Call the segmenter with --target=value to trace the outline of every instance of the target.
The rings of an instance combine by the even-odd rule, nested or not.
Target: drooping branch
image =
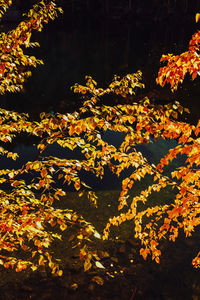
[[[56,6],[56,4],[52,1],[40,1],[39,3],[34,5],[33,7],[28,13],[25,20],[19,23],[17,27],[7,33],[1,33],[0,36],[0,94],[4,94],[6,92],[13,92],[22,91],[24,83],[27,78],[31,76],[30,67],[35,67],[40,64],[43,64],[42,60],[37,59],[35,56],[31,56],[24,54],[23,46],[25,48],[39,46],[39,43],[35,42],[31,42],[32,30],[41,31],[45,23],[46,25],[50,20],[54,20],[57,16],[57,12],[62,12],[62,9]]]

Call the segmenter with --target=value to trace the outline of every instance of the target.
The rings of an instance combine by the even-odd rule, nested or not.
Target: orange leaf
[[[200,18],[200,14],[198,12],[195,17],[196,23],[198,22]]]

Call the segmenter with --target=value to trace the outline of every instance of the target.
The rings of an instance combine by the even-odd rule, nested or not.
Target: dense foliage
[[[23,86],[24,82],[27,78],[31,76],[30,67],[35,67],[40,64],[44,64],[42,60],[38,59],[34,56],[30,56],[24,53],[23,47],[27,48],[39,46],[39,42],[31,42],[32,30],[41,31],[43,28],[44,24],[48,24],[49,20],[54,20],[58,12],[62,12],[61,8],[57,7],[53,1],[40,1],[39,3],[34,5],[32,9],[28,12],[24,21],[20,22],[18,26],[14,29],[6,33],[2,32],[0,35],[0,51],[1,55],[0,68],[0,93],[3,94],[6,92],[14,92],[23,90]],[[0,16],[2,16],[3,12],[7,10],[12,3],[12,0],[6,1],[2,0],[0,3]]]
[[[159,263],[161,252],[160,243],[164,238],[175,241],[178,236],[180,229],[185,232],[186,237],[190,236],[194,230],[200,223],[200,206],[199,201],[200,191],[199,178],[200,150],[199,143],[200,122],[196,125],[192,125],[178,119],[178,115],[187,112],[178,102],[165,105],[152,105],[147,97],[139,102],[124,103],[127,97],[131,98],[135,92],[135,88],[143,88],[141,81],[142,74],[139,70],[136,74],[129,74],[122,78],[115,76],[108,88],[99,88],[96,83],[91,77],[87,75],[85,85],[75,84],[73,91],[82,95],[83,105],[73,113],[50,115],[42,112],[38,121],[31,121],[28,115],[0,109],[0,137],[1,143],[0,154],[16,160],[19,155],[8,150],[7,144],[12,142],[18,135],[36,136],[38,153],[32,161],[28,161],[19,169],[4,169],[0,171],[0,263],[6,268],[13,267],[19,272],[30,266],[34,271],[39,267],[49,266],[53,274],[62,275],[62,271],[51,247],[52,243],[56,240],[62,240],[63,233],[73,227],[76,231],[76,235],[68,240],[70,244],[76,239],[75,247],[79,250],[80,259],[84,259],[84,270],[90,269],[93,263],[100,268],[104,268],[96,251],[90,251],[90,243],[97,239],[108,240],[111,226],[117,226],[126,221],[132,221],[135,238],[141,241],[140,254],[145,258],[150,254],[155,261]],[[31,65],[36,66],[39,61],[23,54],[22,46],[31,46],[30,39],[32,29],[41,30],[42,23],[54,18],[57,8],[52,1],[42,1],[29,12],[27,21],[20,23],[17,29],[1,36],[1,67],[2,77],[0,85],[2,93],[23,88],[23,83],[28,74],[26,68]],[[98,233],[94,226],[73,210],[56,208],[55,202],[67,198],[66,186],[72,186],[79,196],[87,195],[90,203],[98,207],[98,198],[96,194],[80,175],[82,171],[93,174],[101,181],[107,167],[114,175],[119,176],[123,173],[121,192],[118,201],[119,214],[105,221],[105,228],[102,233]],[[172,139],[177,141],[177,146],[169,151],[160,161],[157,165],[151,164],[135,147],[141,144],[147,144],[152,140],[156,141],[160,138],[166,140]],[[58,157],[45,155],[45,150],[53,144],[57,144],[72,151],[78,148],[83,155],[82,159],[62,159]],[[169,187],[176,195],[166,203],[161,202],[149,205],[149,195]],[[129,193],[137,181],[141,180],[149,175],[153,182],[130,200]],[[104,139],[104,133],[110,131],[123,133],[123,141],[119,147],[114,146]],[[121,104],[113,106],[106,105],[102,100],[108,95],[118,97]],[[182,165],[177,168],[175,163],[173,171],[166,167],[179,156],[183,156]],[[193,266],[198,267],[200,263],[199,253],[193,261]],[[12,1],[1,1],[6,8]],[[128,177],[124,175],[123,170],[130,170]],[[62,188],[58,188],[55,183],[61,182]],[[172,64],[172,71],[177,72]]]
[[[161,68],[160,68],[157,79],[156,78],[157,83],[163,87],[166,83],[170,84],[172,91],[174,91],[178,88],[178,84],[182,83],[187,73],[191,74],[193,80],[199,75],[200,61],[199,55],[200,47],[199,49],[200,35],[200,31],[197,31],[192,37],[189,43],[188,51],[184,52],[179,55],[174,55],[172,54],[162,55],[160,62],[167,62],[167,65]],[[200,13],[196,13],[196,22],[198,22],[200,17]]]

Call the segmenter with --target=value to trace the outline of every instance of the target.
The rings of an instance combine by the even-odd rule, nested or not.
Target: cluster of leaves
[[[38,59],[34,56],[30,56],[24,53],[24,48],[39,46],[39,43],[35,42],[31,42],[32,30],[41,31],[43,27],[43,25],[49,22],[49,20],[54,20],[58,12],[62,12],[62,9],[56,6],[56,4],[52,1],[46,1],[42,0],[37,4],[34,5],[32,9],[28,12],[24,21],[20,22],[16,28],[12,30],[7,33],[3,32],[0,35],[0,93],[3,94],[8,91],[9,92],[14,92],[23,90],[23,85],[26,79],[31,76],[30,67],[35,67],[40,64],[44,64],[42,60]],[[12,3],[12,1],[6,1],[2,0],[0,3],[0,16]]]
[[[177,102],[165,105],[152,105],[147,97],[138,102],[113,106],[102,104],[102,98],[109,94],[125,98],[135,93],[133,89],[145,87],[141,82],[142,75],[140,71],[134,74],[129,74],[122,78],[115,76],[110,85],[105,89],[97,87],[97,83],[88,75],[85,85],[74,84],[73,91],[82,95],[84,103],[78,110],[72,113],[50,115],[42,112],[39,121],[30,121],[28,115],[0,109],[0,155],[16,160],[19,155],[8,150],[6,145],[21,134],[36,137],[39,141],[37,145],[38,153],[32,161],[28,161],[18,169],[0,169],[0,264],[7,268],[14,268],[18,272],[30,267],[35,270],[39,267],[49,266],[52,272],[60,276],[62,272],[58,261],[54,258],[51,246],[55,240],[62,239],[63,232],[75,227],[76,231],[76,246],[79,250],[80,259],[84,259],[84,270],[90,269],[93,260],[97,268],[103,268],[96,251],[90,251],[89,243],[96,238],[108,239],[111,226],[118,226],[127,220],[132,221],[135,235],[142,243],[141,254],[145,259],[149,254],[157,263],[161,254],[159,247],[160,241],[164,238],[175,241],[181,229],[185,232],[186,237],[191,235],[195,227],[200,224],[200,207],[199,203],[200,189],[200,172],[199,168],[200,160],[200,120],[195,126],[178,120],[178,115],[184,112],[183,107]],[[30,75],[26,68],[41,63],[35,58],[23,54],[22,46],[28,47],[38,45],[30,42],[31,33],[33,29],[40,31],[45,23],[54,18],[60,10],[52,1],[40,1],[27,15],[27,20],[19,24],[16,29],[0,36],[1,61],[0,66],[0,92],[21,90],[25,79]],[[118,202],[119,215],[109,219],[101,236],[90,223],[71,209],[58,209],[53,203],[66,195],[66,186],[72,186],[79,196],[86,194],[91,203],[97,208],[98,198],[92,188],[80,176],[81,171],[94,174],[98,178],[102,180],[106,167],[115,175],[120,177],[124,170],[130,169],[130,175],[122,179],[122,187]],[[190,49],[186,56],[190,55],[187,61],[179,57],[167,56],[170,65],[160,70],[158,82],[163,86],[167,80],[174,89],[185,75],[187,68],[194,75],[198,66],[198,52],[199,35],[195,34],[190,45]],[[177,140],[178,145],[167,153],[156,166],[151,164],[134,146],[147,143],[152,139],[156,142],[159,138]],[[71,150],[80,149],[83,159],[65,159],[45,155],[45,151],[52,143]],[[169,203],[159,203],[152,206],[148,205],[149,196],[167,187],[173,189],[176,195]],[[146,176],[152,176],[152,184],[131,199],[129,193],[136,183]],[[123,133],[124,138],[119,147],[114,146],[104,139],[103,133],[107,131]],[[170,162],[179,156],[186,157],[182,166],[167,173],[164,171]],[[2,11],[7,9],[12,1],[0,1]],[[200,252],[193,261],[195,268],[200,266]],[[55,182],[62,182],[62,188],[56,188]],[[192,58],[193,68],[190,64],[191,54],[196,56]],[[72,237],[67,241],[72,244]]]
[[[134,86],[140,86],[141,71],[134,74],[130,74],[120,79],[115,77],[112,83],[106,89],[98,88],[96,83],[91,77],[87,76],[85,86],[76,84],[73,88],[74,92],[82,94],[85,100],[79,110],[72,113],[62,114],[57,114],[53,117],[43,112],[39,122],[30,121],[27,115],[1,110],[0,138],[3,144],[10,143],[20,133],[36,136],[41,140],[37,145],[38,153],[33,161],[29,161],[19,169],[5,169],[0,171],[0,182],[2,186],[0,193],[0,217],[1,247],[0,262],[6,268],[16,266],[16,271],[20,271],[30,266],[34,270],[39,266],[48,264],[54,274],[62,275],[58,262],[52,260],[53,253],[50,246],[55,239],[62,239],[62,231],[68,230],[76,224],[78,241],[76,245],[80,252],[80,258],[84,259],[84,270],[91,268],[93,260],[97,267],[103,268],[95,251],[91,251],[87,243],[96,238],[108,239],[111,225],[115,227],[128,220],[132,220],[136,238],[140,239],[143,245],[140,252],[145,259],[150,252],[157,263],[161,252],[158,248],[159,242],[166,237],[173,241],[177,238],[179,230],[183,229],[186,236],[190,236],[195,227],[200,224],[200,206],[198,201],[200,193],[199,180],[200,174],[199,143],[200,121],[196,126],[177,121],[178,113],[183,113],[184,108],[178,103],[164,105],[151,105],[147,97],[139,103],[125,104],[110,106],[101,104],[101,98],[106,94],[117,94],[125,97],[133,92]],[[71,185],[81,198],[84,193],[95,207],[98,203],[97,195],[87,183],[81,179],[80,173],[83,169],[87,173],[93,173],[98,178],[102,179],[104,175],[106,166],[114,175],[119,176],[125,169],[131,169],[131,174],[123,179],[118,208],[122,213],[109,219],[102,236],[96,231],[94,227],[75,212],[68,209],[56,209],[52,203],[65,195],[65,186]],[[158,138],[167,139],[174,139],[178,140],[178,146],[170,150],[168,154],[160,160],[157,166],[150,164],[144,156],[134,148],[137,144],[147,143],[152,139],[157,140]],[[83,155],[84,159],[63,159],[56,157],[44,155],[44,150],[51,144],[57,144],[64,148],[72,150],[79,148]],[[158,192],[168,186],[176,191],[176,197],[168,205],[159,203],[152,207],[148,207],[148,197],[153,192]],[[133,188],[136,181],[143,179],[146,175],[151,175],[153,179],[153,184],[129,201],[129,191]],[[124,133],[124,139],[118,148],[103,139],[102,132],[110,131]],[[187,155],[187,160],[183,166],[167,175],[163,169],[179,155]],[[17,153],[10,152],[2,145],[0,154],[17,160]],[[20,251],[26,252],[31,253],[23,260],[17,256]],[[63,189],[54,187],[54,182],[62,182]],[[60,235],[51,228],[55,226],[61,229]],[[141,209],[140,202],[147,203],[147,208]],[[194,265],[198,266],[199,258],[194,259]],[[25,174],[32,174],[31,180]],[[2,188],[6,185],[6,190]]]
[[[11,5],[12,4],[12,0],[8,0],[4,1],[6,0],[1,0],[0,3],[0,17],[2,17],[7,10]]]
[[[179,55],[174,55],[172,54],[162,55],[160,62],[167,62],[167,65],[161,68],[160,68],[156,82],[163,87],[166,83],[170,84],[172,91],[177,90],[178,84],[182,83],[187,73],[191,75],[193,81],[199,74],[200,64],[200,59],[199,55],[200,51],[200,31],[197,31],[192,37],[189,43],[188,51],[184,52]],[[199,14],[196,14],[196,22],[200,21],[199,20]]]
[[[6,192],[3,188],[0,192],[1,203],[0,204],[1,213],[0,224],[0,233],[1,231],[0,244],[1,251],[0,258],[0,263],[6,268],[10,267],[15,268],[17,272],[23,270],[30,266],[35,271],[38,265],[42,266],[46,261],[54,274],[63,275],[57,263],[52,261],[52,257],[49,252],[48,249],[54,239],[61,239],[61,235],[57,233],[49,231],[45,224],[49,224],[53,227],[57,226],[62,231],[71,226],[76,225],[78,229],[77,234],[87,237],[95,233],[94,228],[74,212],[68,209],[63,210],[52,208],[53,201],[61,196],[65,195],[65,192],[59,189],[50,189],[53,180],[52,175],[55,171],[54,166],[64,170],[67,163],[52,158],[47,159],[44,157],[41,161],[37,159],[41,154],[45,147],[43,142],[38,145],[39,152],[34,161],[28,162],[18,170],[12,169],[4,169],[0,171],[0,183],[2,187],[6,183],[7,185]],[[45,127],[48,132],[48,126],[35,122],[31,122],[27,120],[27,115],[1,110],[1,134],[0,139],[3,145],[13,140],[19,134],[24,133],[42,136],[41,127]],[[1,155],[5,155],[13,160],[17,160],[18,154],[9,151],[1,147],[0,150]],[[28,180],[22,179],[21,176],[32,172],[35,176],[37,172],[40,175],[28,184]],[[15,257],[20,249],[29,253],[29,258],[21,260]],[[34,193],[33,190],[38,190],[42,193]],[[11,256],[4,253],[12,253]]]
[[[115,78],[113,82],[104,92],[96,87],[96,83],[89,77],[85,87],[76,85],[75,91],[85,94],[85,89],[90,96],[84,103],[80,110],[82,114],[88,112],[90,116],[81,120],[74,121],[69,124],[69,134],[73,136],[74,132],[78,135],[89,130],[89,136],[90,146],[87,144],[86,159],[91,160],[94,167],[94,158],[97,164],[96,174],[101,177],[104,174],[103,167],[108,166],[113,173],[119,176],[122,171],[131,167],[133,173],[122,181],[122,190],[118,200],[119,204],[118,209],[121,210],[126,206],[130,207],[119,215],[110,219],[104,230],[103,239],[107,239],[111,225],[118,226],[122,223],[128,220],[134,220],[135,237],[140,239],[143,246],[140,251],[141,255],[146,259],[148,254],[152,254],[152,258],[158,263],[161,252],[158,248],[160,240],[164,238],[174,241],[178,236],[179,231],[183,229],[185,233],[186,237],[191,235],[195,227],[200,224],[200,213],[199,198],[200,194],[199,183],[200,172],[199,167],[200,162],[199,155],[199,142],[200,122],[195,126],[178,120],[178,114],[189,111],[183,108],[177,101],[173,104],[161,105],[152,105],[147,98],[143,99],[140,103],[134,103],[131,105],[119,105],[112,107],[104,105],[95,105],[104,93],[112,93],[116,91],[112,87],[128,81],[132,77],[140,76],[140,72],[135,74],[125,76],[120,82]],[[159,138],[177,140],[178,144],[174,149],[170,149],[168,154],[160,160],[156,166],[151,164],[144,158],[140,152],[136,151],[135,146],[140,144],[149,142],[152,137],[155,141]],[[170,204],[159,204],[149,208],[148,201],[148,197],[154,192],[158,192],[168,186],[175,191],[176,195],[175,199],[170,199]],[[102,140],[100,133],[102,129],[118,132],[123,132],[125,135],[124,139],[118,149]],[[129,201],[129,192],[134,186],[135,182],[145,177],[147,175],[153,176],[153,184]],[[165,168],[179,156],[187,157],[184,165],[166,175]],[[193,264],[197,267],[199,259],[197,255],[197,258],[193,260]],[[145,204],[146,202],[147,208],[142,209],[140,203]],[[91,141],[95,142],[97,146],[91,146]],[[127,97],[124,94],[122,89],[121,95]]]

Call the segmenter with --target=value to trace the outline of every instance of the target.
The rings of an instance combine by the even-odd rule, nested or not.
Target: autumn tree
[[[8,150],[7,145],[20,135],[37,137],[37,145],[38,153],[32,161],[28,161],[19,169],[0,169],[0,264],[7,268],[12,267],[18,272],[30,267],[35,270],[39,267],[49,267],[54,274],[62,275],[62,271],[51,246],[54,242],[65,238],[65,233],[73,228],[76,233],[66,241],[78,250],[80,259],[83,259],[85,271],[94,266],[103,269],[97,249],[91,249],[96,238],[103,242],[108,239],[112,226],[118,226],[126,221],[132,222],[133,234],[142,244],[140,253],[145,259],[149,254],[158,263],[161,255],[160,242],[165,238],[175,241],[180,231],[185,232],[186,237],[191,235],[194,230],[200,223],[200,209],[199,200],[200,192],[199,179],[200,175],[199,166],[200,162],[199,143],[200,121],[195,126],[179,120],[178,116],[186,111],[177,101],[166,105],[152,105],[147,97],[140,101],[126,104],[126,99],[135,93],[135,88],[143,88],[142,74],[139,70],[137,73],[127,75],[122,78],[115,76],[112,82],[105,88],[98,87],[92,77],[87,76],[85,85],[75,84],[72,90],[83,97],[83,105],[72,113],[50,115],[44,112],[38,121],[31,121],[28,115],[0,109],[0,137],[1,143],[0,154],[16,160],[19,155]],[[42,63],[35,58],[24,55],[23,48],[38,45],[30,42],[32,30],[41,30],[44,23],[55,18],[57,11],[62,11],[51,1],[41,1],[30,10],[25,21],[19,24],[15,30],[2,34],[0,39],[1,53],[1,79],[0,83],[1,93],[19,91],[23,89],[23,84],[29,75],[29,67]],[[57,208],[55,203],[67,198],[66,187],[71,186],[80,198],[86,194],[90,204],[98,207],[98,196],[81,176],[81,172],[91,173],[101,180],[104,176],[107,167],[116,176],[123,176],[118,205],[119,214],[106,220],[103,232],[98,232],[93,225],[76,212],[68,208]],[[155,165],[150,162],[136,149],[136,145],[147,144],[152,140],[156,141],[160,138],[166,140],[177,140],[177,146],[173,148]],[[72,150],[79,149],[83,156],[81,159],[66,159],[45,155],[45,150],[53,144]],[[172,189],[173,194],[167,203],[155,203],[149,202],[150,195],[161,191],[166,188]],[[108,131],[123,133],[123,140],[118,148],[105,140],[103,133]],[[142,188],[139,194],[131,198],[130,193],[137,181],[141,181],[147,176],[151,177],[151,182],[147,188]],[[121,104],[113,106],[106,105],[102,100],[108,95],[119,97]],[[168,164],[180,156],[184,157],[181,166],[172,165],[174,170],[167,170]],[[11,1],[1,1],[2,11],[11,5]],[[199,267],[200,261],[198,252],[193,262],[195,267]],[[162,82],[163,78],[161,72],[158,82]],[[124,170],[130,171],[128,176],[124,175]],[[174,78],[172,87],[177,86]],[[59,181],[61,188],[57,188]]]

